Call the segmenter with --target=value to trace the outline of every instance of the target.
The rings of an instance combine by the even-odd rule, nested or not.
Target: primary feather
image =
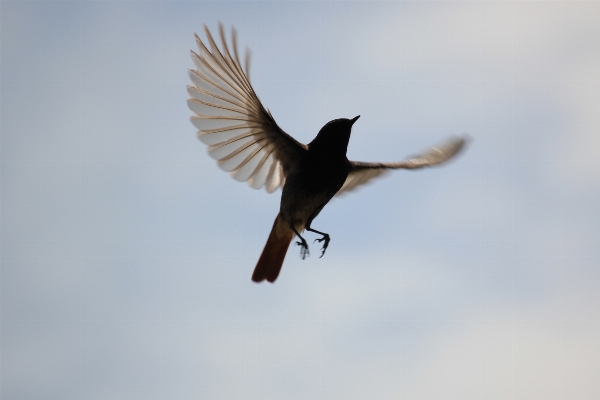
[[[351,169],[345,183],[336,195],[344,194],[355,189],[359,186],[367,183],[373,179],[382,176],[391,169],[415,169],[442,164],[452,158],[462,150],[467,142],[468,137],[464,137],[454,136],[437,146],[432,146],[421,154],[409,157],[405,161],[385,163],[376,163],[351,161]]]
[[[198,134],[199,139],[208,146],[208,151],[222,169],[230,173],[237,180],[246,182],[255,189],[265,187],[269,194],[283,185],[293,163],[300,157],[299,153],[306,151],[306,146],[298,142],[282,130],[261,103],[253,89],[247,74],[249,63],[247,56],[245,72],[239,59],[234,31],[232,31],[233,41],[233,56],[229,49],[222,25],[219,25],[222,51],[218,47],[205,25],[207,40],[210,50],[199,37],[195,35],[199,52],[190,52],[196,68],[189,71],[193,85],[187,87],[189,96],[188,106],[196,114],[192,118],[192,123],[199,129]]]

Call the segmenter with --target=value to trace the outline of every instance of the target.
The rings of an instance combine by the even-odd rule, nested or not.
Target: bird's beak
[[[349,121],[351,121],[351,125],[352,125],[359,119],[360,115],[358,116],[357,116],[354,118]]]

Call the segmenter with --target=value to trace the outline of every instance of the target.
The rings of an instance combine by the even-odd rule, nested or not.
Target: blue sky
[[[1,221],[1,295],[0,358],[2,398],[113,399],[281,399],[597,398],[600,394],[600,272],[600,113],[600,4],[596,2],[86,2],[0,2]],[[396,172],[355,193],[332,201],[312,225],[333,237],[325,257],[300,260],[298,247],[291,247],[276,285],[254,284],[249,279],[279,207],[279,192],[254,191],[220,171],[197,139],[185,101],[194,31],[202,36],[204,22],[214,31],[219,21],[237,28],[240,47],[252,49],[251,80],[260,98],[283,129],[305,144],[332,118],[362,116],[353,129],[348,156],[359,161],[394,161],[415,153],[449,135],[467,133],[475,139],[461,158],[441,168]]]

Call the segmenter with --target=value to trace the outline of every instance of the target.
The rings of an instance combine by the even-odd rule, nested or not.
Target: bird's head
[[[308,145],[310,151],[325,152],[329,154],[342,154],[345,156],[351,132],[352,126],[360,116],[350,119],[342,118],[333,120],[324,125],[314,139]]]

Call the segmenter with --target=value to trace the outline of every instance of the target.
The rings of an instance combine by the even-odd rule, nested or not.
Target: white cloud
[[[597,61],[589,64],[580,65],[580,70],[574,71],[564,83],[564,96],[565,110],[571,122],[565,130],[565,134],[556,141],[556,147],[548,164],[553,176],[559,180],[561,184],[569,188],[583,189],[600,187],[600,115],[598,111],[600,107],[600,90],[598,66],[600,66],[600,53]]]
[[[597,339],[600,329],[598,321],[565,321],[513,320],[509,314],[504,316],[491,316],[485,321],[473,321],[465,326],[458,332],[440,332],[436,340],[438,353],[433,361],[420,369],[420,375],[411,390],[410,398],[433,399],[446,398],[450,399],[505,398],[525,399],[530,398],[563,399],[567,397],[595,398],[600,390],[600,386],[595,378],[600,372],[600,346]]]
[[[11,19],[10,31],[29,34],[3,37],[3,92],[20,96],[3,97],[3,157],[2,184],[14,190],[3,193],[2,338],[3,396],[36,397],[49,381],[62,383],[49,391],[58,398],[79,390],[97,398],[171,397],[244,398],[566,398],[598,398],[598,339],[597,206],[592,195],[600,178],[598,127],[598,2],[403,3],[296,3],[291,13],[284,3],[275,5],[277,22],[271,25],[270,3],[245,6],[212,3],[110,4],[60,3],[51,14],[43,3],[1,5],[21,10],[22,25]],[[275,38],[251,43],[262,52],[261,94],[278,102],[283,128],[311,139],[308,124],[318,129],[331,112],[366,115],[355,142],[356,155],[394,159],[417,150],[446,133],[466,130],[476,138],[470,152],[446,170],[429,170],[425,200],[411,192],[373,191],[387,201],[365,203],[357,200],[356,220],[365,221],[376,212],[384,226],[363,227],[374,233],[365,247],[343,240],[322,259],[299,260],[293,245],[278,283],[255,285],[248,279],[277,209],[277,200],[232,181],[206,156],[189,123],[184,89],[193,32],[217,20],[245,22],[249,33],[239,27],[241,48],[246,37]],[[390,220],[425,226],[416,239],[392,224]],[[33,85],[19,85],[34,76],[54,80],[41,92]],[[404,131],[409,146],[399,149],[389,143]],[[59,157],[55,167],[29,160]],[[393,203],[403,209],[382,210],[372,205]],[[418,182],[387,179],[377,185]],[[46,64],[30,58],[51,53]],[[341,202],[332,202],[331,209],[344,210]],[[74,82],[67,92],[60,79]],[[79,70],[85,71],[80,95]]]

